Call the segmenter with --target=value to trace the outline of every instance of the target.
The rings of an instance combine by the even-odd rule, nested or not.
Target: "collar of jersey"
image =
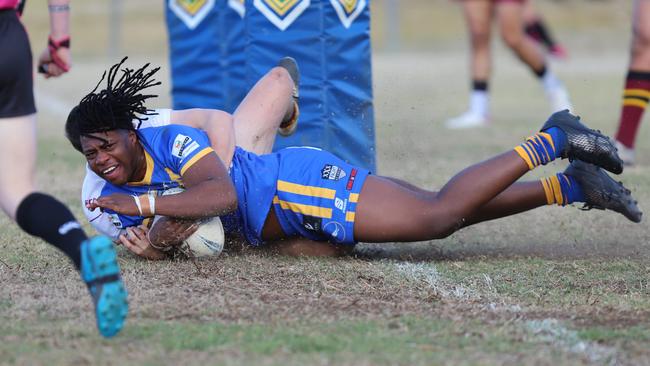
[[[154,167],[154,162],[151,156],[143,146],[143,150],[145,157],[146,167],[146,171],[144,177],[141,181],[135,182],[127,182],[127,185],[133,186],[137,186],[150,185],[153,173]]]

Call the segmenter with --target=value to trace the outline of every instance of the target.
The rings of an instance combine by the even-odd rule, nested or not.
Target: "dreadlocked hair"
[[[82,152],[80,138],[91,133],[104,132],[120,129],[131,130],[136,130],[147,117],[156,113],[145,107],[144,103],[147,99],[157,97],[157,95],[149,94],[143,94],[141,91],[162,84],[152,77],[161,68],[157,67],[147,71],[149,62],[137,70],[126,68],[120,69],[127,59],[125,56],[119,63],[112,66],[108,71],[103,73],[102,77],[93,90],[82,99],[79,104],[72,109],[67,119],[65,128],[66,136],[76,150]],[[98,92],[97,89],[106,78],[106,87]],[[133,125],[137,119],[137,126]]]

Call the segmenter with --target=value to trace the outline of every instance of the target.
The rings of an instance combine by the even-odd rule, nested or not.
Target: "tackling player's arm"
[[[155,214],[173,217],[191,219],[225,215],[237,209],[237,195],[233,184],[224,165],[214,151],[211,150],[181,172],[181,176],[186,189],[184,192],[174,195],[155,197]],[[98,207],[115,211],[116,213],[133,216],[142,215],[141,208],[136,204],[133,196],[118,193],[98,198],[88,203],[87,207],[92,210]],[[150,216],[152,212],[144,212]]]
[[[178,124],[187,126],[202,130],[207,134],[212,147],[223,162],[226,167],[229,167],[234,153],[236,144],[233,123],[233,115],[220,110],[206,109],[189,109],[187,110],[175,110],[171,112],[169,123],[174,124]]]

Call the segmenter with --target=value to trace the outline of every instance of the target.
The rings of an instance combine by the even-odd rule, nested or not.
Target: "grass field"
[[[121,250],[120,262],[130,294],[131,315],[123,332],[113,340],[101,340],[95,329],[91,303],[76,273],[63,256],[45,244],[23,234],[3,216],[0,220],[0,363],[33,365],[174,364],[219,364],[296,365],[313,364],[390,365],[564,364],[633,365],[650,364],[650,232],[647,221],[634,225],[618,214],[599,211],[582,212],[575,207],[547,207],[525,214],[468,228],[444,240],[411,244],[359,245],[355,257],[336,259],[287,258],[246,250],[199,262],[143,262]],[[373,62],[379,173],[402,178],[429,188],[440,187],[454,173],[472,163],[512,147],[541,126],[549,112],[540,86],[499,42],[495,42],[495,73],[491,87],[494,124],[487,129],[458,132],[441,129],[442,121],[464,110],[467,98],[467,52],[460,13],[452,1],[410,1],[401,9],[403,46],[399,52],[383,49],[385,16],[377,0],[373,30],[376,44]],[[538,2],[571,52],[571,60],[552,66],[569,87],[577,112],[592,126],[610,134],[616,129],[629,40],[629,6],[628,2],[575,0]],[[106,58],[106,22],[103,1],[75,2],[75,30],[88,29],[72,41],[80,48],[73,72],[61,79],[36,82],[40,118],[39,185],[62,199],[81,217],[78,200],[84,161],[64,140],[62,129],[67,110],[90,89],[112,59]],[[159,1],[129,2],[121,52],[132,55],[134,65],[144,60],[163,65],[161,98],[151,106],[169,105],[164,32]],[[631,188],[642,209],[650,207],[650,128],[643,125],[638,146],[639,166],[626,170],[620,179]],[[35,50],[44,36],[44,14],[33,1],[26,17]],[[525,178],[532,179],[564,169],[566,162],[557,162]]]

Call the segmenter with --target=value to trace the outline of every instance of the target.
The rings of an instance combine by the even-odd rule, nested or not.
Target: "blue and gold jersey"
[[[182,187],[182,175],[194,164],[200,159],[213,151],[204,132],[189,127],[177,125],[168,125],[163,127],[147,128],[137,131],[140,142],[144,150],[146,165],[146,172],[144,178],[138,182],[130,182],[122,186],[116,186],[89,171],[84,182],[83,197],[86,200],[116,193],[135,195],[145,194],[151,191],[159,192],[176,187]],[[115,238],[127,227],[140,225],[144,221],[143,217],[118,214],[110,210],[104,210],[103,214],[98,208],[93,212],[88,211],[87,215],[92,224],[96,219],[104,223],[95,226],[98,230]],[[113,226],[113,228],[107,227],[107,224]]]
[[[227,233],[235,231],[242,233],[251,245],[262,245],[261,233],[270,210],[274,211],[286,236],[300,236],[319,241],[327,240],[339,244],[354,244],[354,226],[357,203],[365,180],[370,172],[364,169],[352,166],[335,156],[319,149],[306,147],[284,149],[274,153],[259,156],[236,147],[229,172],[237,193],[238,209],[233,213],[221,218]],[[161,191],[182,185],[181,177],[185,171],[206,154],[212,152],[207,136],[201,131],[185,126],[169,125],[170,110],[158,110],[159,114],[147,122],[148,127],[137,131],[147,158],[147,171],[144,180],[117,187],[103,180],[88,169],[82,192],[82,201],[116,193],[137,195],[152,191]],[[142,224],[144,217],[120,215],[113,212],[96,210],[92,212],[83,207],[87,218],[98,231],[116,239],[127,227]]]

